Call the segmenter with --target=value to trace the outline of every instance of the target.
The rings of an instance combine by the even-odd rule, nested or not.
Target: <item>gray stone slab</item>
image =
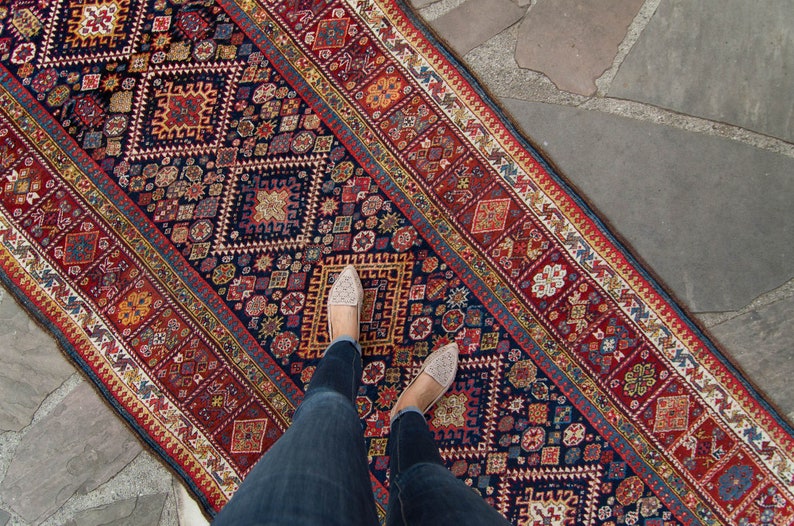
[[[753,310],[710,328],[712,335],[730,351],[731,357],[755,383],[757,387],[764,391],[784,414],[794,415],[794,383],[791,379],[794,368],[794,354],[791,349],[794,336],[794,295]]]
[[[432,4],[438,1],[439,0],[411,0],[410,3],[414,8],[419,9],[423,8]]]
[[[75,494],[54,513],[47,518],[45,523],[49,525],[60,525],[72,520],[86,510],[94,510],[113,503],[128,500],[132,502],[141,496],[168,495],[159,520],[150,524],[161,526],[177,526],[177,519],[172,486],[173,476],[160,460],[148,451],[144,450],[117,474],[96,489],[86,494]]]
[[[538,0],[521,23],[515,53],[516,61],[520,67],[542,72],[548,76],[560,89],[583,95],[594,95],[597,90],[596,81],[613,63],[618,51],[618,47],[625,37],[627,30],[645,0],[591,0],[584,2],[577,0]]]
[[[0,487],[3,499],[13,511],[29,522],[36,522],[50,515],[74,494],[84,494],[93,490],[118,473],[142,451],[138,441],[98,396],[88,384],[82,383],[49,413],[31,426],[17,449]]]
[[[5,526],[11,518],[11,516],[8,512],[4,510],[0,510],[0,526]]]
[[[506,107],[566,175],[685,304],[694,312],[737,311],[761,294],[786,282],[794,276],[792,233],[794,229],[794,216],[791,212],[791,198],[794,194],[794,159],[728,140],[587,110],[506,99]]]
[[[432,26],[460,56],[475,48],[520,20],[527,10],[518,6],[510,0],[467,0],[460,5],[431,22]]]
[[[703,0],[696,2],[662,0],[656,13],[623,63],[608,92],[612,96],[650,103],[684,113],[729,123],[790,141],[794,140],[794,107],[791,103],[791,95],[794,90],[794,10],[790,0]]]
[[[147,495],[115,502],[77,513],[74,518],[65,523],[65,526],[151,526],[159,523],[167,496],[167,494],[157,494],[153,495]]]
[[[0,383],[0,431],[18,431],[29,425],[35,412],[46,397],[74,373],[74,368],[58,349],[53,338],[42,330],[13,299],[9,294],[5,294],[0,301]]]

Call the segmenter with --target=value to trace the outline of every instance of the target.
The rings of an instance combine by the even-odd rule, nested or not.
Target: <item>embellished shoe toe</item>
[[[425,407],[420,409],[423,413],[427,413],[430,409],[449,389],[454,381],[457,371],[459,352],[457,343],[453,342],[441,347],[430,354],[426,359],[419,372],[411,381],[401,394],[394,406],[391,412],[391,418],[393,419],[402,397],[419,377],[424,373],[428,374],[431,378],[441,386],[441,390],[431,403]]]
[[[337,277],[329,293],[327,304],[328,330],[331,341],[335,338],[331,325],[331,308],[334,306],[345,306],[356,307],[359,319],[363,302],[364,294],[363,287],[356,270],[353,265],[347,265]]]

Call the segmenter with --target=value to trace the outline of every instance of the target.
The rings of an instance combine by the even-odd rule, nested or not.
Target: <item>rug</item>
[[[461,347],[460,373],[450,392],[428,416],[445,461],[453,472],[516,524],[790,524],[794,519],[794,465],[791,429],[769,408],[538,153],[522,138],[467,73],[402,5],[390,0],[8,0],[0,3],[0,255],[3,280],[51,330],[118,412],[191,488],[211,516],[232,496],[251,467],[288,427],[327,341],[324,301],[336,274],[349,262],[358,266],[366,290],[362,332],[366,368],[356,402],[365,430],[372,482],[380,512],[387,506],[388,410],[430,350],[454,339]]]

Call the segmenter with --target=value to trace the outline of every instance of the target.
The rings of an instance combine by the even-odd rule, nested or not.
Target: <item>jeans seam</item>
[[[400,486],[399,482],[395,479],[395,486],[397,486],[398,492],[397,498],[399,506],[400,512],[400,516],[402,520],[402,524],[406,526],[408,525],[408,522],[402,496],[403,489]]]
[[[352,400],[355,406],[355,400],[357,395],[356,388],[356,380],[355,375],[350,375],[352,376],[351,385]],[[350,364],[354,371],[356,370],[355,363],[356,358],[360,358],[357,352],[353,352],[353,360]]]

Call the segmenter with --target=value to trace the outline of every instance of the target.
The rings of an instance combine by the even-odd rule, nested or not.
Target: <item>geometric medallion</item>
[[[236,86],[242,69],[239,63],[227,63],[219,65],[207,65],[199,69],[181,67],[153,68],[143,74],[136,91],[135,112],[130,129],[130,145],[128,159],[135,160],[160,155],[181,155],[220,154],[224,149],[220,148],[229,121],[229,106],[233,100],[232,93]],[[217,160],[216,165],[224,164],[222,160]]]
[[[63,260],[65,265],[86,264],[93,262],[95,255],[99,238],[99,232],[94,231],[90,232],[81,232],[69,234],[65,237],[64,256]]]
[[[60,0],[53,6],[51,19],[45,24],[46,30],[43,49],[40,58],[40,65],[76,64],[87,60],[94,62],[100,59],[107,60],[127,60],[133,51],[133,44],[141,30],[143,16],[146,11],[141,4],[141,0],[135,0],[135,5],[131,5],[131,0],[80,0],[73,2]]]
[[[231,451],[234,453],[258,453],[262,451],[263,442],[267,425],[267,419],[242,420],[235,420],[232,435]]]
[[[471,232],[475,234],[489,232],[500,231],[504,229],[511,203],[511,199],[493,199],[495,200],[480,201],[478,202],[472,223]]]
[[[332,19],[321,20],[318,25],[312,47],[313,50],[332,49],[340,48],[344,46],[347,34],[348,27],[350,24],[350,18],[330,18]]]
[[[499,485],[498,510],[514,523],[534,525],[538,524],[569,525],[587,525],[599,523],[596,507],[601,490],[603,471],[601,464],[579,467],[565,467],[533,468],[510,470],[503,476]],[[507,506],[514,497],[513,507]]]
[[[433,409],[427,416],[442,458],[454,458],[485,459],[495,447],[495,438],[498,434],[497,429],[501,391],[493,384],[481,387],[476,384],[477,379],[483,377],[501,377],[504,373],[504,363],[499,357],[477,358],[461,357],[455,382],[451,387],[449,392]],[[414,360],[414,365],[407,376],[412,377],[420,369],[420,360]]]
[[[36,170],[37,166],[25,166],[18,169],[12,168],[4,177],[4,182],[0,189],[0,195],[2,195],[15,205],[31,204],[40,197],[39,191],[43,188],[41,175],[44,174],[43,170]]]
[[[219,226],[212,250],[216,254],[255,253],[304,247],[309,241],[318,207],[320,187],[326,165],[327,154],[281,157],[261,162],[235,165],[227,176],[227,182],[221,207]]]
[[[657,400],[657,405],[656,416],[654,422],[654,432],[658,433],[672,431],[681,431],[687,429],[689,422],[689,395],[662,397]]]
[[[358,270],[364,290],[364,298],[360,314],[360,339],[365,357],[389,355],[394,352],[394,342],[403,340],[404,336],[409,287],[414,262],[408,253],[364,252],[343,258],[336,257],[326,258],[310,280],[308,291],[310,297],[316,298],[317,304],[324,304],[331,285],[346,264],[354,264]],[[298,352],[301,359],[315,359],[320,357],[328,344],[327,330],[328,322],[326,309],[314,309],[306,313],[301,330],[301,341],[306,343]]]

